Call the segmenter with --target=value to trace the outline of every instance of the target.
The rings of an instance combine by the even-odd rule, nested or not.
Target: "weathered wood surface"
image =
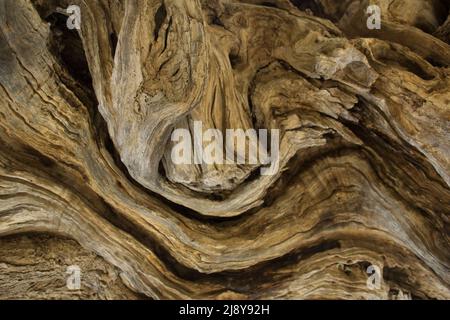
[[[450,60],[448,2],[436,0],[309,0],[163,0],[0,0],[0,238],[0,298],[67,298],[231,298],[248,299],[275,298],[423,298],[450,298],[450,258],[449,225],[450,197]],[[280,169],[277,175],[262,176],[250,165],[175,165],[170,160],[170,133],[176,128],[190,128],[195,120],[210,128],[257,128],[280,129]],[[45,256],[61,255],[79,263],[89,288],[76,295],[61,289],[65,262],[45,262],[46,273],[42,281],[38,271]],[[73,4],[80,6],[82,15],[80,33],[66,28],[66,18],[57,11]],[[368,30],[366,8],[376,2],[382,9],[382,30]],[[380,266],[383,281],[378,289],[367,287],[367,269],[371,265]],[[37,255],[36,242],[13,240],[30,233],[52,234],[55,238],[45,238]],[[27,285],[20,282],[19,271],[31,275]],[[13,261],[23,261],[26,266],[20,267]]]

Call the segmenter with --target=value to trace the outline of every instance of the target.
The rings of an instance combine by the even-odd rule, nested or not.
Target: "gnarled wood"
[[[97,0],[1,0],[0,11],[0,237],[32,233],[52,234],[76,240],[84,249],[59,238],[43,241],[50,256],[57,249],[73,258],[77,253],[83,270],[90,276],[97,268],[84,258],[95,254],[109,275],[98,276],[109,285],[80,293],[79,298],[170,298],[251,299],[280,298],[422,298],[450,299],[449,213],[450,203],[450,85],[449,4],[438,0],[376,0],[382,11],[382,29],[368,30],[366,10],[373,0],[270,0]],[[171,133],[178,128],[193,130],[195,121],[202,121],[204,129],[280,129],[279,169],[275,175],[261,175],[259,164],[176,165],[171,158]],[[52,294],[45,284],[29,295],[20,292],[28,287],[15,284],[22,269],[31,274],[42,262],[42,254],[32,254],[23,268],[4,261],[35,251],[35,244],[22,241],[16,250],[0,250],[0,297],[74,297],[57,286]],[[75,4],[81,8],[81,30],[68,30],[63,9]],[[382,272],[382,285],[374,290],[367,285],[367,267],[378,266]],[[57,280],[60,265],[45,264]],[[6,239],[1,245],[12,248],[16,242]],[[117,272],[124,284],[116,281]]]

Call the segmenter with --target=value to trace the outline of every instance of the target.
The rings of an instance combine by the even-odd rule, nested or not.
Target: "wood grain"
[[[449,4],[443,0],[309,0],[128,0],[0,0],[0,238],[0,284],[0,298],[193,299],[450,299],[449,213],[450,209],[450,83]],[[280,169],[275,175],[263,176],[255,165],[175,165],[171,160],[171,133],[178,128],[193,129],[194,121],[202,121],[204,128],[280,129]],[[42,262],[43,257],[58,255],[80,262],[88,289],[77,294],[63,291],[60,281],[63,262]],[[62,9],[72,5],[81,7],[81,30],[68,30]],[[366,8],[375,2],[382,10],[382,29],[368,30]],[[381,287],[369,289],[367,268],[373,264],[382,270]],[[12,240],[44,233],[38,255],[35,242]],[[20,280],[21,271],[31,275],[25,286]],[[88,284],[100,280],[108,285],[93,287]],[[40,275],[42,263],[52,271]],[[108,274],[95,273],[100,265]],[[27,261],[21,268],[14,261]]]

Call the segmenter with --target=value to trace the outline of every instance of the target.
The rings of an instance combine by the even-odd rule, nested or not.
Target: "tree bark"
[[[449,2],[442,0],[269,0],[98,0],[0,0],[0,298],[163,299],[401,299],[450,299],[450,247],[449,230],[450,194],[450,81]],[[176,165],[171,159],[171,135],[175,129],[192,129],[199,120],[205,129],[280,129],[279,170],[273,175],[260,175],[260,164]],[[75,264],[81,268],[81,290],[71,291],[66,288],[66,267]],[[381,8],[381,29],[370,30],[367,26],[367,7],[375,3]],[[81,30],[68,29],[66,7],[78,5],[81,13]],[[380,286],[368,285],[372,265],[380,269]]]

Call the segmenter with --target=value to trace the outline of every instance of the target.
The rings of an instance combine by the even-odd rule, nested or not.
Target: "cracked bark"
[[[0,280],[0,298],[152,298],[253,299],[276,298],[383,298],[450,299],[449,252],[450,165],[449,160],[450,80],[449,7],[446,1],[364,0],[331,1],[143,0],[123,1],[0,0]],[[280,128],[280,171],[271,177],[255,174],[257,167],[248,165],[175,165],[170,160],[170,134],[175,128],[192,128],[194,121],[202,121],[204,128]],[[83,270],[83,290],[77,293],[64,291],[64,267],[76,261]],[[66,17],[59,10],[73,4],[81,6],[81,31],[66,29]],[[382,8],[382,30],[367,30],[365,9],[373,2]],[[381,287],[372,291],[366,284],[369,265],[380,266],[383,278]]]

